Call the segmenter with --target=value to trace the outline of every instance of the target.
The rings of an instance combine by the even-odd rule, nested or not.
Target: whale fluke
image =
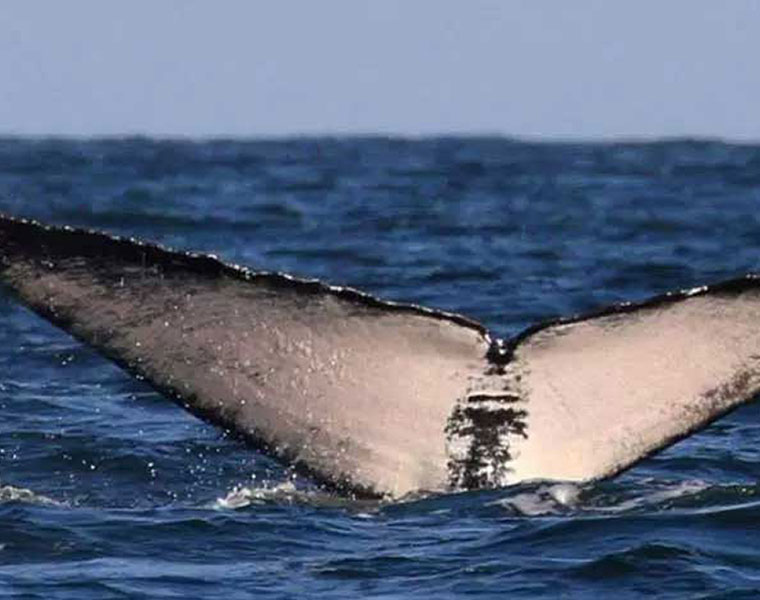
[[[751,275],[710,286],[659,296],[641,303],[617,305],[591,314],[534,325],[509,341],[493,340],[483,326],[462,316],[411,305],[386,302],[348,288],[225,264],[212,256],[174,251],[151,244],[78,229],[53,227],[0,215],[0,279],[24,304],[201,417],[231,431],[340,490],[361,495],[399,497],[412,492],[496,487],[531,479],[591,480],[610,476],[711,422],[760,392],[760,278]]]

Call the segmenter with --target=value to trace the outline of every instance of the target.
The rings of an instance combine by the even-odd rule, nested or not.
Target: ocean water
[[[350,598],[567,597],[756,598],[760,593],[760,405],[748,405],[614,479],[589,485],[540,482],[499,490],[430,497],[397,504],[339,499],[185,412],[17,304],[0,289],[0,596],[22,598]],[[233,262],[350,285],[388,299],[418,303],[474,316],[502,337],[513,334],[532,322],[760,270],[760,147],[694,140],[630,143],[528,143],[506,139],[299,139],[275,141],[166,141],[137,138],[81,141],[0,139],[0,212],[138,237],[179,248],[213,252]]]

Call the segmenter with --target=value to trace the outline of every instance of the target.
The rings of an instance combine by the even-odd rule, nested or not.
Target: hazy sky
[[[9,0],[0,2],[0,133],[42,134],[271,135],[310,133],[493,133],[509,135],[587,138],[618,136],[703,136],[760,140],[760,0],[523,0],[436,0],[168,1]]]

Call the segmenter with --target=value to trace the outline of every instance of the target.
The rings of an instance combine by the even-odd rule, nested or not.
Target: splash
[[[300,492],[296,488],[295,484],[291,481],[285,481],[272,486],[266,484],[245,486],[235,486],[225,497],[217,499],[214,503],[214,508],[235,510],[254,505],[271,504],[292,504]]]
[[[355,514],[364,513],[368,515],[377,513],[384,504],[382,500],[359,500],[336,495],[316,487],[304,487],[294,479],[278,482],[265,481],[236,486],[223,497],[219,498],[212,503],[211,507],[220,510],[238,510],[253,506],[268,505],[295,505],[325,508],[336,508],[343,509]]]
[[[586,510],[608,513],[627,513],[644,510],[648,511],[669,509],[680,501],[696,498],[705,491],[722,488],[700,480],[685,480],[687,481],[668,482],[642,481],[632,496],[622,497],[603,495],[591,506]],[[609,502],[612,498],[613,502]]]
[[[62,506],[62,503],[46,496],[36,493],[31,490],[24,488],[19,488],[8,485],[2,485],[0,488],[0,504],[12,502],[17,502],[33,504]]]
[[[540,485],[531,490],[518,493],[487,503],[492,506],[500,506],[511,512],[521,516],[541,516],[561,514],[577,508],[583,491],[581,486],[573,483],[559,483],[550,485]]]
[[[540,484],[525,486],[519,486],[505,496],[486,504],[500,507],[513,515],[532,517],[572,514],[621,515],[643,511],[647,512],[682,508],[690,511],[695,510],[694,503],[698,504],[705,493],[724,494],[728,491],[724,486],[715,486],[700,480],[692,480],[672,482],[659,482],[651,480],[643,480],[631,485],[622,486],[611,482],[581,485],[572,483]],[[729,486],[731,493],[735,492],[736,486]],[[742,498],[746,497],[746,492],[742,492]]]

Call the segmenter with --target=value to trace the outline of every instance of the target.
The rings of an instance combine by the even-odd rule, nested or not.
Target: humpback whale
[[[87,230],[54,226],[0,215],[0,282],[25,305],[202,418],[224,428],[342,492],[363,496],[396,498],[419,491],[439,492],[504,486],[532,479],[587,481],[610,477],[752,399],[760,389],[760,277],[753,275],[537,324],[508,340],[494,339],[481,324],[461,315],[378,299],[359,291],[278,273],[254,271],[218,260],[215,256],[175,251],[158,245]]]

